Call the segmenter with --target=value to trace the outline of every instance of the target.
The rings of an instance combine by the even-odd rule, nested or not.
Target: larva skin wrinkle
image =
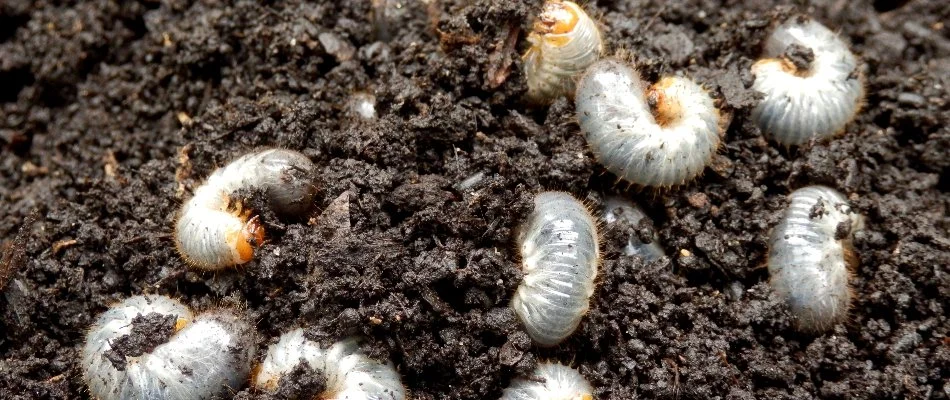
[[[303,213],[310,208],[315,192],[313,178],[315,169],[311,161],[299,152],[281,149],[267,149],[242,156],[224,167],[217,169],[183,206],[176,225],[176,245],[183,258],[191,264],[203,269],[214,270],[248,262],[253,258],[253,250],[263,239],[263,228],[255,217],[250,217],[248,212],[234,211],[235,201],[229,196],[240,189],[261,189],[266,194],[269,206],[277,213],[284,216],[295,216]]]
[[[596,223],[585,206],[570,195],[562,192],[542,192],[535,197],[534,209],[520,230],[517,243],[520,247],[524,277],[512,301],[512,307],[535,342],[542,346],[552,346],[558,344],[574,332],[589,307],[590,298],[593,293],[600,260],[599,241]]]
[[[529,89],[526,97],[529,102],[540,104],[546,104],[563,95],[573,95],[577,76],[600,57],[604,50],[603,40],[597,24],[576,4],[571,1],[547,1],[532,32],[527,38],[531,45],[523,57],[527,82]]]
[[[597,62],[589,68],[579,82],[575,102],[580,126],[597,161],[620,179],[642,186],[665,187],[682,184],[700,174],[709,163],[720,145],[721,119],[711,97],[699,85],[685,78],[668,77],[649,88],[632,67],[618,60],[606,59]]]
[[[564,365],[555,363],[540,363],[529,377],[514,379],[508,388],[506,388],[500,400],[593,400],[593,389],[584,377],[576,370]]]
[[[276,343],[269,347],[265,358],[253,380],[256,388],[266,391],[274,391],[278,388],[281,377],[291,372],[299,363],[306,362],[313,369],[322,372],[326,379],[326,391],[314,398],[324,400],[336,399],[357,400],[406,400],[406,392],[401,382],[399,375],[391,363],[380,363],[360,353],[357,340],[351,338],[335,343],[328,348],[323,348],[317,343],[306,339],[302,329],[298,328],[283,334]]]
[[[631,201],[617,196],[610,196],[605,201],[604,206],[603,221],[609,226],[616,226],[620,229],[625,229],[636,228],[644,218],[649,219],[643,211],[635,204]],[[635,256],[640,257],[647,262],[651,262],[665,256],[665,252],[659,244],[658,237],[654,234],[651,243],[644,243],[634,233],[629,236],[627,244],[623,249],[623,253],[628,256]]]
[[[851,236],[862,226],[862,218],[851,210],[845,196],[831,188],[820,186],[810,186],[795,191],[789,197],[789,206],[779,224],[774,228],[769,243],[768,267],[773,290],[785,299],[799,329],[806,332],[821,332],[844,320],[850,305],[851,291],[848,282],[850,275],[849,266],[855,260],[851,247]],[[835,239],[843,223],[847,233],[845,238]]]
[[[768,37],[764,47],[764,58],[751,66],[755,80],[752,89],[763,95],[763,99],[753,112],[753,118],[764,133],[780,144],[787,146],[795,146],[830,137],[844,130],[845,125],[853,120],[864,99],[864,79],[857,69],[857,60],[844,41],[819,22],[798,16],[782,24]],[[813,59],[807,69],[800,69],[792,62],[783,57],[793,44],[812,51]]]
[[[245,321],[228,310],[214,310],[195,316],[186,306],[164,295],[133,296],[112,307],[101,315],[88,333],[82,353],[82,365],[85,381],[92,397],[102,400],[149,399],[178,399],[185,400],[210,399],[240,388],[245,383],[250,371],[251,359],[256,351],[255,330]],[[151,351],[136,357],[127,357],[124,368],[118,368],[104,356],[110,349],[113,341],[131,332],[133,317],[150,314],[177,315],[176,333]]]

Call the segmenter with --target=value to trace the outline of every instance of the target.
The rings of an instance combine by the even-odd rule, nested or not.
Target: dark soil
[[[119,337],[110,343],[110,349],[102,355],[118,370],[125,370],[127,363],[127,357],[137,357],[150,352],[156,347],[165,342],[173,335],[177,319],[176,315],[166,315],[155,313],[144,315],[138,315],[131,320],[132,328],[130,333]]]
[[[546,109],[528,109],[520,99],[526,89],[519,56],[540,1],[410,1],[373,11],[369,2],[253,1],[48,1],[0,1],[0,224],[3,252],[0,268],[0,399],[87,397],[77,360],[86,329],[110,303],[138,293],[168,294],[202,310],[225,303],[243,305],[260,330],[259,353],[281,333],[298,325],[327,341],[355,333],[367,337],[367,352],[394,361],[414,399],[495,399],[513,378],[545,358],[573,364],[591,381],[600,399],[660,398],[917,399],[950,397],[950,326],[946,314],[950,292],[950,127],[950,69],[949,8],[945,1],[822,1],[796,8],[758,2],[681,1],[663,2],[592,1],[587,7],[603,24],[611,50],[629,53],[648,79],[681,72],[704,83],[733,118],[719,155],[703,177],[683,187],[661,192],[628,190],[594,162],[575,121],[572,103],[562,98]],[[563,189],[596,205],[609,193],[623,193],[645,206],[670,257],[649,265],[622,255],[618,235],[605,232],[601,280],[588,316],[573,337],[554,349],[535,349],[507,305],[521,278],[512,233],[528,213],[534,192]],[[766,142],[751,122],[750,67],[773,20],[804,11],[842,33],[866,63],[868,102],[855,122],[836,140],[790,150]],[[176,252],[170,236],[177,208],[215,167],[263,145],[301,150],[318,165],[319,192],[313,215],[293,222],[263,216],[270,240],[251,263],[229,272],[204,273],[189,269]],[[821,183],[841,189],[867,218],[867,228],[855,236],[860,265],[852,281],[856,296],[849,322],[819,336],[796,334],[783,304],[770,294],[765,263],[767,237],[795,187]],[[363,120],[349,105],[365,92],[376,95],[378,120]],[[243,399],[260,397],[245,388],[235,395]]]

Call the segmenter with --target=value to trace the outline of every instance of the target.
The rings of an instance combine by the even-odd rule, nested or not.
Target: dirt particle
[[[132,327],[129,333],[119,337],[110,343],[110,349],[103,354],[117,370],[124,371],[130,359],[153,351],[155,347],[167,342],[175,331],[177,316],[169,314],[150,313],[146,315],[138,315],[132,319]]]

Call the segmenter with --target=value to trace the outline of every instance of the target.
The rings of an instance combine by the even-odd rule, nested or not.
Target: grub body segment
[[[314,167],[311,161],[299,152],[281,149],[269,149],[245,155],[216,170],[183,206],[176,222],[175,236],[176,246],[182,257],[191,264],[202,269],[216,270],[248,262],[253,258],[254,249],[264,240],[263,228],[251,210],[243,209],[239,201],[232,199],[232,194],[240,190],[261,190],[266,194],[269,207],[281,216],[297,216],[307,211],[311,206],[316,190],[313,183]]]
[[[188,307],[168,297],[156,295],[133,296],[115,305],[101,315],[89,330],[82,352],[82,364],[83,376],[91,395],[99,400],[131,400],[136,399],[177,400],[196,400],[216,398],[242,387],[250,373],[252,357],[256,351],[256,333],[253,327],[239,315],[227,309],[217,309],[195,315]],[[108,356],[115,340],[132,333],[134,317],[154,314],[173,316],[174,332],[166,341],[139,355]]]
[[[810,186],[795,191],[789,197],[789,205],[778,225],[774,228],[769,243],[768,269],[770,274],[770,283],[776,293],[785,300],[800,330],[808,332],[821,332],[844,320],[850,307],[852,294],[849,284],[850,269],[855,261],[851,241],[854,232],[862,227],[863,218],[853,211],[844,195],[831,188],[820,186]]]
[[[596,223],[585,206],[570,195],[562,192],[542,192],[535,197],[534,210],[520,230],[518,241],[521,253],[524,278],[512,302],[512,307],[521,320],[530,336],[541,346],[551,346],[561,342],[575,330],[589,307],[590,299],[593,293],[600,260],[599,241]]]
[[[301,363],[305,363],[312,369],[321,373],[326,379],[326,388],[323,393],[315,394],[315,399],[326,399],[405,400],[407,396],[399,375],[392,363],[376,361],[361,353],[356,339],[350,338],[335,343],[327,347],[323,347],[318,343],[305,338],[302,328],[298,328],[281,335],[277,342],[269,347],[265,358],[253,380],[254,387],[264,391],[275,391],[279,388],[280,380]]]
[[[686,78],[668,76],[650,87],[642,81],[636,70],[620,60],[606,59],[593,64],[579,81],[575,100],[577,116],[582,130],[597,161],[620,179],[639,186],[664,187],[682,184],[703,172],[720,146],[723,121],[710,96],[701,86]]]
[[[508,388],[506,388],[500,400],[593,400],[593,389],[584,377],[575,369],[558,363],[542,362],[529,376],[514,379]]]
[[[827,139],[843,131],[846,125],[854,119],[864,101],[864,78],[858,69],[858,60],[841,38],[819,22],[803,17],[795,17],[778,26],[766,40],[763,57],[750,68],[755,79],[753,89],[764,97],[753,111],[752,117],[763,133],[780,144],[787,146],[799,146],[814,140]]]
[[[603,40],[596,22],[578,5],[569,1],[549,0],[545,5],[528,38],[531,45],[523,57],[528,90],[526,97],[530,102],[542,104],[549,103],[560,96],[574,94],[576,77],[600,57],[604,50]]]

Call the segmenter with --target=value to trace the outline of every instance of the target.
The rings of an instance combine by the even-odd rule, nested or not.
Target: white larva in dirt
[[[635,229],[644,218],[649,219],[643,211],[631,201],[617,196],[611,196],[605,200],[603,217],[602,218],[608,226],[616,226],[620,229]],[[629,237],[626,245],[623,250],[625,255],[641,257],[645,262],[652,262],[666,255],[659,243],[659,239],[655,233],[653,234],[650,243],[645,243],[633,232]]]
[[[175,300],[161,295],[146,295],[131,297],[115,305],[101,315],[87,334],[81,360],[84,380],[93,398],[102,400],[153,399],[169,399],[194,400],[214,398],[235,391],[246,383],[251,367],[251,359],[256,350],[256,332],[250,324],[230,311],[222,309],[209,311],[195,316],[186,306]],[[161,326],[166,336],[155,338],[154,346],[139,346],[136,353],[128,354],[114,347],[129,335],[160,334],[153,330],[135,331],[141,317],[165,318],[166,326]]]
[[[269,206],[277,213],[286,216],[299,215],[310,208],[315,192],[313,181],[314,166],[308,158],[299,152],[281,149],[267,149],[242,156],[224,167],[217,169],[183,206],[177,219],[175,237],[178,251],[187,262],[202,269],[215,270],[248,262],[253,258],[254,250],[264,239],[264,230],[257,218],[251,216],[251,210],[242,209],[240,202],[231,198],[233,192],[244,189],[262,189],[266,194]]]
[[[517,242],[520,252],[524,278],[513,299],[511,305],[534,341],[543,346],[555,346],[573,333],[588,310],[590,299],[594,291],[600,259],[597,225],[586,206],[567,193],[559,192],[542,192],[535,197],[533,211],[520,229]]]
[[[756,62],[750,69],[755,78],[753,89],[764,97],[753,113],[753,118],[763,132],[782,145],[795,146],[830,137],[844,130],[845,125],[853,119],[862,105],[864,97],[863,75],[858,71],[858,62],[846,43],[822,24],[804,17],[796,17],[780,25],[767,39],[764,49],[764,58]]]
[[[351,338],[335,343],[328,348],[321,347],[318,343],[306,339],[302,329],[298,328],[283,334],[276,343],[269,347],[265,358],[252,381],[255,387],[265,391],[274,391],[278,389],[282,377],[288,374],[301,363],[307,363],[310,368],[323,374],[326,379],[326,387],[324,392],[316,395],[315,399],[326,400],[336,399],[359,400],[404,400],[407,396],[399,375],[392,364],[378,362],[359,352],[357,340]]]
[[[822,186],[810,186],[794,191],[789,197],[790,204],[779,224],[774,228],[769,243],[768,269],[771,277],[770,283],[774,290],[786,301],[799,329],[808,332],[820,332],[845,319],[849,308],[852,295],[849,285],[850,269],[858,262],[851,243],[852,234],[863,227],[863,218],[851,209],[846,198],[834,189]]]
[[[545,362],[538,365],[531,376],[514,379],[508,388],[506,388],[500,400],[593,400],[593,389],[587,381],[577,370],[561,364]]]
[[[531,102],[541,104],[549,103],[559,96],[566,95],[573,95],[576,75],[582,72],[600,57],[604,50],[601,34],[595,22],[576,4],[570,1],[548,0],[545,5],[527,40],[532,44],[523,57],[528,88],[527,99]]]
[[[580,126],[597,161],[620,179],[642,186],[669,186],[682,184],[700,174],[709,163],[720,145],[723,121],[710,96],[702,87],[686,78],[667,77],[648,88],[634,69],[621,61],[606,58],[592,65],[580,80],[575,100]]]

